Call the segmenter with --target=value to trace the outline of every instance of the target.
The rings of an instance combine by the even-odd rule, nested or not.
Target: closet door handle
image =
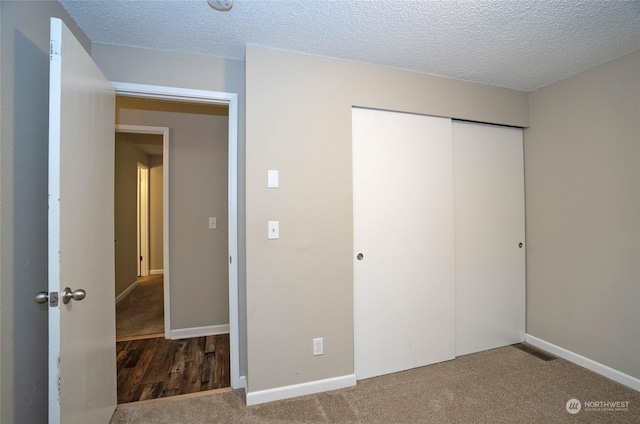
[[[357,255],[357,259],[360,261],[363,260],[364,256],[362,253],[358,253]]]

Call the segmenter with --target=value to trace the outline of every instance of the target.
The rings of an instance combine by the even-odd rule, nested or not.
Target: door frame
[[[149,275],[149,167],[141,162],[137,162],[137,169],[138,178],[137,191],[137,244],[138,266],[138,276],[140,277]]]
[[[163,270],[164,314],[164,328],[165,338],[170,339],[171,326],[170,313],[170,293],[170,257],[169,253],[170,249],[169,236],[169,163],[168,156],[170,143],[168,127],[150,126],[119,124],[115,124],[115,132],[155,135],[162,135],[163,145],[163,249]],[[148,255],[148,239],[147,237],[147,257]]]
[[[169,100],[174,101],[228,105],[228,241],[229,263],[229,315],[230,337],[230,374],[231,386],[234,390],[243,387],[240,375],[239,324],[238,266],[238,139],[238,106],[239,98],[237,93],[222,92],[173,87],[120,82],[111,81],[117,95],[122,96]],[[164,187],[168,191],[168,183]],[[165,203],[169,196],[165,196]]]

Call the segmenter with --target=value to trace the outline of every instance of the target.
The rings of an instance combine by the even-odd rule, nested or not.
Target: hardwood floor
[[[221,388],[230,386],[229,334],[177,340],[168,340],[161,338],[116,342],[118,383],[117,392],[118,404],[159,398]]]

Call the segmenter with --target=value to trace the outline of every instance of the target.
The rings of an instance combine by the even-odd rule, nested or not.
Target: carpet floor
[[[247,407],[245,403],[243,390],[173,401],[118,407],[111,420],[111,424],[134,423],[268,423],[382,423],[386,424],[441,423],[533,423],[640,423],[640,393],[562,359],[545,360],[524,350],[509,346],[464,356],[451,361],[360,381],[356,386],[339,390]],[[582,408],[576,415],[568,413],[566,405],[572,398],[581,401]],[[595,410],[603,405],[590,402],[619,402],[617,409]]]
[[[137,285],[126,298],[120,301],[116,306],[116,340],[120,339],[153,334],[164,333],[164,298],[163,275],[151,275],[140,278]]]

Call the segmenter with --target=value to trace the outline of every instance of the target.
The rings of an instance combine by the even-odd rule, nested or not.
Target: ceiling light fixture
[[[218,11],[222,11],[224,12],[228,11],[232,8],[233,4],[233,0],[208,0],[208,4],[214,9]]]

